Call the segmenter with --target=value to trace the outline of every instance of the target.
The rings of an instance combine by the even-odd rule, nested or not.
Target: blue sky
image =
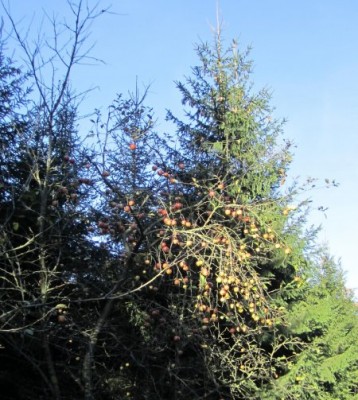
[[[317,190],[308,194],[313,200],[312,209],[322,206],[329,207],[326,216],[313,210],[310,222],[323,225],[319,240],[327,242],[333,255],[341,261],[349,288],[358,288],[358,273],[356,244],[358,225],[358,156],[358,2],[354,0],[302,0],[298,1],[276,0],[221,0],[219,6],[223,22],[223,35],[227,42],[236,37],[242,49],[252,45],[251,57],[254,62],[253,80],[258,88],[265,86],[272,90],[272,103],[276,108],[276,116],[286,118],[285,136],[296,143],[295,157],[290,176],[310,177],[335,179],[341,184],[338,188]],[[106,107],[117,93],[125,93],[134,89],[137,77],[140,86],[151,84],[147,104],[153,107],[158,118],[158,129],[170,129],[162,120],[166,108],[180,110],[180,97],[173,82],[190,73],[190,68],[198,62],[193,48],[199,40],[210,41],[216,20],[217,0],[112,0],[111,14],[104,15],[93,24],[91,38],[96,44],[92,54],[106,62],[95,66],[83,66],[73,74],[74,86],[80,90],[90,86],[98,88],[89,95],[84,104],[84,108]],[[42,8],[61,17],[69,14],[65,0],[11,0],[11,12],[24,28],[35,14],[28,37],[36,33]],[[104,8],[110,3],[100,0],[100,7]]]

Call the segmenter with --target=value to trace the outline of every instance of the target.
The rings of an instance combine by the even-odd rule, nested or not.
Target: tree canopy
[[[358,397],[358,329],[357,308],[345,285],[339,265],[314,242],[315,231],[306,231],[307,207],[301,196],[302,186],[285,184],[292,158],[291,145],[283,136],[284,123],[273,118],[269,92],[252,90],[249,54],[240,50],[236,40],[225,47],[219,27],[212,44],[197,44],[198,64],[177,87],[182,97],[183,119],[168,111],[167,120],[172,122],[172,133],[157,132],[154,110],[146,105],[146,94],[137,90],[127,97],[119,93],[106,110],[89,110],[92,127],[89,136],[83,134],[79,120],[79,97],[73,88],[71,73],[88,55],[88,26],[102,11],[85,7],[81,1],[70,5],[74,23],[66,22],[63,30],[53,21],[54,32],[71,34],[66,47],[58,46],[57,36],[48,48],[31,47],[8,14],[11,25],[28,64],[20,69],[6,54],[5,39],[0,48],[0,165],[1,171],[0,192],[1,228],[0,245],[1,310],[0,315],[0,383],[5,399],[193,399],[352,399]]]

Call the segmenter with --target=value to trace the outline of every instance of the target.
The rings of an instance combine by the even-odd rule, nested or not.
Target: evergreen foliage
[[[303,346],[301,351],[287,373],[275,382],[274,393],[270,393],[267,398],[278,398],[297,399],[301,398],[314,399],[355,399],[358,393],[357,376],[357,351],[358,325],[357,320],[358,310],[344,284],[342,273],[333,260],[323,252],[315,267],[314,279],[306,284],[304,290],[304,296],[300,296],[292,305],[289,315],[291,334],[296,335],[301,338]]]
[[[85,49],[89,23],[103,12],[87,8],[81,1],[71,6],[75,22],[70,29],[69,49],[54,45],[46,63],[38,48],[31,49],[12,24],[20,44],[28,58],[28,70],[21,71],[6,57],[4,40],[0,53],[0,167],[1,171],[0,192],[1,227],[0,246],[0,385],[7,399],[198,399],[352,399],[358,397],[358,329],[357,308],[345,287],[341,271],[325,251],[318,249],[316,258],[308,251],[316,246],[311,234],[304,231],[306,216],[305,202],[297,202],[297,186],[286,189],[285,180],[292,156],[289,143],[282,139],[283,122],[274,120],[268,91],[253,92],[250,80],[251,66],[246,53],[241,54],[235,41],[225,50],[219,30],[212,46],[202,42],[197,48],[199,63],[184,82],[178,82],[185,116],[182,120],[169,111],[167,117],[173,124],[177,141],[173,144],[169,135],[156,133],[153,110],[145,105],[146,94],[118,95],[106,112],[97,109],[93,114],[90,138],[82,137],[79,126],[77,95],[70,88],[71,71],[88,55]],[[38,56],[44,65],[56,65],[48,80],[38,67]]]

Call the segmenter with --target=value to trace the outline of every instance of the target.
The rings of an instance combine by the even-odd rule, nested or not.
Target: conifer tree
[[[79,136],[77,98],[70,84],[71,71],[86,55],[87,25],[102,12],[88,8],[81,2],[69,4],[75,18],[70,53],[55,40],[52,56],[41,66],[37,64],[38,48],[32,51],[9,15],[18,41],[29,61],[29,71],[22,73],[0,51],[0,115],[1,145],[8,155],[0,154],[1,257],[0,383],[15,392],[17,381],[24,389],[16,398],[92,399],[291,399],[353,399],[357,394],[357,309],[345,288],[338,266],[320,249],[316,258],[310,254],[314,233],[304,232],[305,202],[298,202],[296,186],[286,188],[285,180],[291,160],[290,143],[282,139],[283,123],[274,119],[268,91],[253,91],[248,53],[240,53],[234,40],[226,49],[218,29],[212,46],[202,42],[196,48],[200,64],[192,69],[192,75],[176,85],[182,96],[183,119],[168,111],[167,119],[173,123],[173,134],[157,133],[153,109],[145,105],[146,97],[137,90],[127,97],[119,94],[106,111],[97,109],[92,116],[91,140]],[[56,87],[44,79],[41,68],[52,63],[65,68]]]
[[[118,113],[110,112],[114,129],[106,127],[107,133],[116,138],[118,149],[105,155],[110,167],[105,175],[105,184],[109,187],[107,204],[116,210],[106,217],[107,227],[121,226],[122,231],[132,230],[130,237],[116,234],[113,228],[107,231],[109,244],[119,238],[118,255],[124,255],[123,275],[113,292],[113,298],[125,298],[128,304],[123,316],[130,314],[130,332],[139,331],[123,355],[123,359],[131,360],[129,369],[123,369],[121,381],[132,382],[128,397],[141,398],[136,386],[149,398],[155,393],[158,398],[253,398],[281,372],[298,345],[299,339],[292,336],[284,337],[282,333],[286,326],[285,309],[289,292],[296,286],[295,278],[303,260],[302,248],[304,241],[298,234],[295,219],[288,223],[288,214],[294,210],[289,202],[292,195],[283,195],[279,189],[290,161],[289,146],[280,149],[277,138],[282,126],[272,119],[267,93],[251,94],[248,84],[250,65],[237,51],[235,42],[229,53],[221,49],[221,39],[218,35],[213,50],[204,43],[197,48],[201,65],[193,69],[194,78],[189,78],[186,84],[178,83],[186,110],[187,122],[180,121],[169,112],[168,119],[176,123],[180,147],[173,149],[158,139],[150,141],[152,128],[140,129],[143,124],[136,116],[145,114],[137,106],[138,102],[119,103]],[[126,279],[132,280],[133,291],[125,286]],[[127,114],[128,104],[133,105],[131,113]]]
[[[173,149],[162,143],[161,151],[143,139],[148,132],[142,131],[141,142],[128,149],[134,130],[121,127],[130,161],[123,165],[129,171],[142,169],[141,187],[148,194],[143,202],[142,192],[134,193],[136,206],[127,210],[134,219],[138,214],[146,217],[135,226],[141,233],[132,235],[133,244],[130,250],[132,280],[139,282],[139,290],[128,291],[126,296],[132,332],[140,332],[124,358],[131,359],[128,369],[122,370],[120,382],[127,381],[127,396],[149,398],[189,398],[278,398],[280,392],[292,396],[288,388],[278,391],[275,382],[284,386],[294,379],[294,386],[301,377],[297,373],[303,353],[312,346],[306,336],[296,329],[293,323],[295,312],[309,300],[306,278],[315,268],[307,253],[312,237],[302,230],[305,214],[304,204],[292,205],[296,193],[294,188],[283,191],[282,187],[291,158],[288,144],[280,145],[281,124],[273,120],[267,91],[252,94],[249,83],[250,63],[237,52],[236,43],[227,51],[223,51],[220,35],[212,48],[205,44],[199,45],[197,50],[201,64],[193,69],[193,77],[177,85],[183,96],[186,118],[182,121],[169,112],[167,118],[176,124],[180,146]],[[310,399],[312,388],[307,385],[298,393]],[[314,280],[310,285],[313,294],[323,288]],[[346,386],[347,393],[355,393],[351,383]],[[317,376],[312,375],[314,385],[321,385]],[[348,359],[354,364],[355,356],[349,351]],[[154,163],[150,177],[150,160]],[[143,154],[152,154],[146,161]]]
[[[357,307],[353,300],[352,295],[346,288],[342,272],[333,259],[327,255],[327,250],[321,250],[316,261],[312,266],[311,278],[301,286],[300,292],[296,293],[296,298],[289,308],[288,318],[290,330],[289,335],[296,335],[301,341],[300,351],[288,367],[285,374],[275,381],[272,390],[268,390],[262,394],[262,398],[273,399],[333,399],[351,399],[356,398],[358,390],[358,355],[357,342],[358,336],[358,316]]]
[[[81,392],[81,371],[78,367],[79,361],[88,340],[84,333],[92,323],[90,316],[83,318],[83,308],[78,307],[78,299],[88,296],[88,290],[94,297],[103,291],[99,278],[91,272],[102,264],[101,251],[89,240],[87,215],[90,202],[91,187],[87,177],[85,150],[79,143],[77,128],[77,96],[70,90],[70,76],[73,68],[87,54],[83,47],[87,24],[96,16],[96,9],[87,9],[88,14],[82,14],[81,1],[77,7],[72,7],[75,23],[71,32],[71,40],[67,42],[68,48],[61,48],[62,37],[57,35],[52,47],[47,41],[51,52],[46,54],[40,44],[33,49],[26,38],[22,38],[12,18],[8,15],[15,36],[28,62],[21,72],[4,54],[6,44],[3,40],[0,59],[2,96],[1,101],[1,174],[1,236],[0,247],[1,289],[0,339],[2,347],[1,358],[1,381],[4,375],[4,391],[10,392],[21,386],[21,393],[12,394],[13,398],[74,398]],[[58,29],[57,21],[50,21],[56,33]],[[90,315],[92,310],[89,306],[86,311]],[[70,309],[70,299],[74,306]]]

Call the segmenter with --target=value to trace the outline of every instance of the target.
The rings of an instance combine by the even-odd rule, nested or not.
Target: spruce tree
[[[272,389],[262,394],[262,398],[267,399],[342,399],[346,400],[356,398],[358,389],[358,355],[357,343],[358,335],[358,316],[357,307],[352,296],[345,286],[344,277],[340,268],[326,250],[320,250],[317,259],[312,263],[311,278],[301,285],[301,289],[296,295],[295,301],[289,307],[288,319],[290,330],[287,334],[298,337],[301,341],[300,350],[290,363],[284,375],[275,381]]]
[[[128,369],[121,370],[122,381],[133,382],[127,396],[140,397],[151,398],[155,393],[158,398],[259,398],[260,390],[281,374],[298,345],[299,339],[283,334],[287,323],[285,311],[289,294],[297,285],[295,278],[304,261],[302,250],[305,241],[299,236],[295,220],[288,222],[288,215],[295,209],[290,203],[292,194],[283,195],[280,190],[291,157],[288,144],[282,148],[277,144],[282,125],[272,119],[268,93],[251,94],[249,83],[250,63],[238,53],[235,42],[228,52],[223,50],[219,35],[213,48],[203,43],[197,49],[201,65],[193,69],[193,77],[177,85],[183,96],[187,119],[183,122],[169,113],[167,118],[176,124],[180,146],[173,148],[164,139],[158,148],[150,139],[152,129],[139,129],[144,124],[134,118],[145,113],[133,110],[129,116],[126,111],[129,103],[119,103],[119,120],[111,113],[113,129],[105,129],[117,139],[118,148],[105,153],[109,168],[104,183],[109,187],[107,204],[116,210],[105,218],[109,227],[120,225],[130,236],[121,234],[117,252],[125,261],[122,271],[123,277],[115,287],[113,298],[126,298],[127,310],[121,310],[123,318],[130,313],[128,332],[138,332],[135,337],[128,337],[130,345],[122,354],[123,360],[130,360]],[[108,229],[108,242],[114,244],[116,235],[114,230]],[[140,171],[140,181],[133,173]]]
[[[93,305],[86,308],[86,318],[79,301],[88,296],[97,297],[104,291],[100,280],[93,271],[103,264],[101,249],[93,245],[88,230],[90,224],[87,216],[91,197],[92,187],[88,179],[86,149],[79,144],[78,127],[77,95],[70,89],[70,77],[72,69],[83,57],[82,46],[86,25],[95,15],[95,10],[87,10],[88,14],[82,14],[81,4],[71,9],[75,14],[75,25],[72,32],[75,36],[67,45],[73,48],[59,49],[61,39],[58,35],[46,58],[40,45],[33,49],[26,39],[21,37],[17,27],[9,15],[15,35],[28,63],[19,70],[5,54],[6,42],[2,42],[0,59],[1,99],[1,170],[2,176],[0,201],[1,213],[1,239],[0,243],[1,293],[2,308],[0,317],[1,367],[1,379],[5,390],[15,398],[50,398],[57,399],[78,397],[82,392],[82,371],[78,366],[88,345],[88,338],[83,333],[98,321],[92,319]],[[53,75],[49,75],[45,67],[51,64],[57,68],[50,69]],[[52,21],[56,32],[58,26]],[[21,386],[21,393],[16,389]]]
[[[134,398],[172,398],[224,398],[247,399],[275,398],[297,395],[312,398],[312,385],[327,387],[313,373],[311,386],[298,385],[301,375],[297,372],[306,351],[312,352],[310,338],[296,328],[294,317],[315,292],[321,297],[322,285],[316,281],[316,265],[308,253],[314,235],[304,231],[305,211],[304,202],[298,204],[295,187],[282,190],[291,158],[289,144],[279,139],[283,125],[273,119],[267,91],[252,93],[250,85],[250,63],[238,53],[235,41],[225,52],[219,34],[212,48],[206,44],[199,45],[197,50],[201,64],[193,69],[193,76],[178,85],[183,101],[186,118],[181,120],[169,112],[167,118],[175,123],[180,146],[168,147],[170,136],[158,149],[142,138],[135,147],[129,147],[134,130],[121,127],[125,152],[120,159],[131,158],[125,165],[128,171],[143,170],[141,185],[147,195],[144,201],[140,190],[135,194],[134,208],[122,204],[123,210],[134,219],[139,215],[146,217],[136,225],[137,233],[132,236],[133,246],[129,249],[130,267],[133,289],[126,292],[127,310],[130,314],[131,335],[136,331],[141,334],[129,339],[131,350],[123,353],[124,359],[131,359],[130,367],[121,370],[122,378],[130,388],[125,394]],[[355,364],[354,348],[349,348],[346,367]],[[350,378],[344,390],[352,395],[354,378]],[[324,339],[318,332],[312,332],[313,337]],[[122,238],[121,250],[128,252]],[[124,288],[118,285],[118,297]],[[143,154],[152,154],[146,161]],[[113,391],[120,389],[114,384]]]
[[[101,12],[84,8],[81,2],[70,6],[77,22],[71,52],[62,54],[56,45],[50,62],[63,63],[65,54],[73,54],[59,80],[56,86],[47,83],[33,62],[37,55],[18,34],[19,43],[29,58],[29,71],[23,74],[0,52],[0,87],[3,94],[0,104],[1,146],[9,155],[0,154],[1,250],[1,288],[2,312],[0,318],[1,383],[16,392],[15,381],[24,388],[17,398],[92,399],[300,399],[350,399],[357,395],[357,309],[346,290],[338,266],[320,249],[316,258],[312,254],[314,232],[305,232],[306,203],[298,200],[296,186],[286,188],[285,181],[292,156],[289,143],[282,138],[283,123],[274,119],[268,91],[253,91],[248,53],[240,53],[235,40],[225,49],[219,29],[211,46],[203,42],[196,47],[199,63],[185,80],[176,84],[182,96],[184,118],[168,112],[167,119],[173,123],[173,133],[157,133],[153,109],[145,105],[146,94],[118,95],[107,110],[95,110],[89,139],[80,136],[77,96],[70,86],[71,69],[88,54],[84,49],[88,23]]]

